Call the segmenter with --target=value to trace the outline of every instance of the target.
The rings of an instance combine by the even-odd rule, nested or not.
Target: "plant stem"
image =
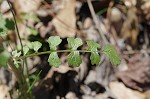
[[[21,41],[21,36],[20,36],[18,27],[15,16],[14,9],[13,11],[12,6],[9,0],[7,0],[7,2],[10,8],[10,10],[13,16],[15,24],[16,32],[18,36],[20,44],[21,44],[21,51],[23,49],[23,45]]]
[[[49,54],[53,52],[59,52],[57,53],[68,52],[73,52],[78,51],[83,53],[87,53],[96,52],[101,53],[103,51],[96,51],[82,50],[55,50],[51,51],[39,52],[38,53],[36,52],[32,54],[27,55],[19,57],[16,57],[16,60],[23,59],[29,57],[31,57],[45,54]]]
[[[33,97],[29,94],[27,93],[26,92],[29,86],[27,85],[29,85],[26,79],[28,78],[28,68],[26,58],[24,58],[26,68],[27,74],[27,75],[24,74],[24,70],[21,66],[20,69],[21,72],[19,73],[23,76],[20,76],[23,78],[19,79],[22,83],[20,83],[21,87],[20,85],[21,89],[21,95],[19,97],[22,99],[24,99],[24,97],[31,97],[29,98]],[[15,28],[17,35],[18,36],[21,47],[21,50],[23,54],[23,46],[20,34],[19,35],[19,30],[16,19],[14,11],[11,4],[9,0],[7,0],[7,2],[10,8],[10,10],[13,16],[15,25]],[[18,69],[16,68],[16,70],[20,70]],[[16,73],[16,71],[13,72]]]
[[[16,32],[18,36],[20,44],[21,44],[21,50],[23,54],[23,46],[21,38],[19,31],[19,30],[16,19],[14,11],[12,8],[12,6],[9,0],[7,0],[7,2],[10,8],[10,10],[13,16],[15,24]],[[27,60],[25,58],[24,60],[26,68],[26,72],[27,76],[26,74],[27,78],[29,74],[28,71]]]

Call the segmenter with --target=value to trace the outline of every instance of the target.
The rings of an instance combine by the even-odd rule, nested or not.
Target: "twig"
[[[96,16],[96,14],[94,10],[93,6],[91,2],[91,0],[87,0],[88,5],[92,16],[97,29],[100,34],[100,35],[104,42],[105,45],[106,43],[107,45],[108,41],[103,33],[103,32],[99,24],[99,22]]]

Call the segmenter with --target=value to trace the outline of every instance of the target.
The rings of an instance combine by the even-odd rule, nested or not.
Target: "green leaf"
[[[38,52],[39,48],[41,48],[42,44],[38,41],[34,41],[33,43],[32,41],[32,45],[35,52]]]
[[[10,57],[10,53],[8,51],[4,50],[4,51],[0,53],[0,65],[6,67],[9,59]]]
[[[1,12],[0,15],[0,27],[5,27],[6,22],[4,18],[3,19]]]
[[[99,56],[98,52],[92,52],[90,58],[92,65],[97,64],[95,65],[99,64],[100,60],[100,56]]]
[[[117,52],[117,50],[111,45],[109,44],[105,46],[102,52],[108,56],[110,60],[110,61],[113,65],[117,65],[120,64],[121,60]]]
[[[28,42],[27,45],[29,48],[29,49],[33,49],[32,42]]]
[[[25,56],[29,50],[28,46],[24,46],[23,48],[23,52]]]
[[[4,27],[2,29],[0,26],[0,36],[6,36],[8,31],[8,29]]]
[[[18,69],[21,63],[21,61],[14,60],[14,64]]]
[[[15,24],[13,20],[7,18],[5,21],[6,21],[6,24],[5,25],[8,30],[15,30]]]
[[[57,67],[61,64],[61,62],[58,56],[57,52],[52,52],[49,56],[49,57],[48,61],[50,65]]]
[[[17,50],[13,50],[15,51],[12,51],[12,55],[15,57],[19,57],[21,54],[21,50],[19,53]]]
[[[42,45],[43,44],[38,41],[33,41],[35,42],[29,42],[27,45],[28,48],[31,49],[32,49],[36,52],[38,52],[39,48],[40,49]]]
[[[50,49],[51,50],[56,50],[58,45],[59,45],[62,41],[59,36],[53,36],[49,37],[48,41]],[[61,64],[61,62],[57,54],[57,52],[52,52],[49,56],[49,57],[48,61],[50,65],[57,67]]]
[[[33,80],[32,84],[28,87],[27,93],[31,92],[31,90],[32,90],[35,83],[40,79],[40,75],[42,71],[42,70],[36,75],[32,75],[28,78],[31,80]]]
[[[40,20],[36,15],[27,13],[22,13],[22,15],[24,19],[24,20],[29,21],[27,20],[32,20],[36,22],[39,22]]]
[[[88,50],[91,51],[98,51],[96,50],[101,47],[100,46],[99,44],[94,42],[95,41],[90,40],[86,42],[88,43],[87,44],[89,48]]]
[[[49,37],[48,41],[50,49],[52,50],[56,50],[58,48],[56,48],[62,41],[59,36],[53,36]]]
[[[1,12],[0,14],[0,36],[6,36],[7,34],[8,29],[7,29],[5,25],[6,25],[6,22],[4,18],[3,19]]]
[[[69,65],[76,66],[80,66],[80,65],[82,62],[82,60],[80,56],[79,51],[73,51],[68,55],[67,60]],[[77,50],[77,48],[83,44],[82,40],[79,38],[67,38],[69,48],[72,50]]]
[[[80,66],[80,65],[82,62],[82,60],[80,56],[79,51],[74,51],[70,53],[67,58],[68,64],[74,66]]]
[[[75,50],[84,43],[82,41],[80,38],[74,38],[76,39],[72,38],[67,38],[68,44],[70,49],[73,50]]]
[[[90,58],[92,65],[96,64],[97,65],[100,61],[100,57],[97,51],[99,51],[96,49],[100,48],[100,45],[99,44],[94,42],[95,41],[90,40],[86,42],[88,43],[87,44],[89,48],[87,49],[90,51],[92,51],[91,54]]]
[[[27,27],[27,31],[28,33],[32,33],[32,35],[37,36],[38,34],[38,30],[34,28],[31,27]]]

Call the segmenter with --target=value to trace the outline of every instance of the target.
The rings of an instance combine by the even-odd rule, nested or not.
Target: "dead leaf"
[[[117,98],[118,99],[145,99],[145,95],[143,93],[136,91],[133,90],[126,87],[123,83],[117,82],[111,82],[109,85],[110,88],[113,93]]]
[[[135,6],[137,4],[137,0],[123,0],[125,5],[128,7]]]
[[[16,11],[17,14],[26,13],[33,12],[37,10],[38,9],[41,2],[41,0],[15,0],[14,3],[14,7]]]
[[[9,88],[5,85],[0,85],[0,99],[11,99],[9,93]]]
[[[122,81],[123,81],[124,84],[129,87],[137,90],[142,91],[149,89],[150,88],[149,84],[150,86],[150,62],[149,58],[145,57],[144,57],[141,55],[137,55],[133,56],[133,57],[129,59],[128,68],[127,70],[123,71],[117,73],[117,77]]]
[[[75,0],[64,0],[65,4],[64,2],[65,6],[64,7],[57,15],[52,21],[53,25],[54,25],[59,36],[63,38],[68,37],[74,37],[75,35],[76,22],[75,9]]]
[[[128,9],[127,16],[127,18],[123,24],[121,31],[121,38],[122,36],[125,40],[129,40],[127,39],[131,40],[129,41],[131,44],[131,45],[135,46],[137,42],[137,38],[139,33],[139,26],[138,25],[139,21],[137,15],[137,11],[136,7],[131,7],[129,11]]]

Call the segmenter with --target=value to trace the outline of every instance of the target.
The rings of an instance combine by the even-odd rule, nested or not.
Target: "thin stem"
[[[19,39],[19,41],[21,45],[21,49],[23,49],[23,45],[21,41],[21,36],[20,36],[18,27],[15,16],[14,9],[13,11],[12,6],[9,0],[7,0],[7,2],[10,8],[10,10],[13,16],[15,24],[16,31]]]
[[[93,20],[99,33],[100,33],[100,35],[103,40],[105,44],[108,44],[108,41],[105,36],[103,32],[99,23],[99,21],[94,10],[93,6],[91,2],[91,0],[87,0],[87,1],[91,14],[93,18]]]
[[[12,8],[12,6],[9,0],[7,0],[8,4],[10,8],[10,10],[13,16],[15,24],[16,32],[18,36],[20,44],[21,44],[21,50],[23,54],[23,45],[21,40],[21,36],[20,35],[19,30],[16,19],[14,11]],[[26,74],[27,72],[27,78],[29,73],[28,72],[27,60],[26,59],[24,60],[25,62],[24,66],[25,65],[27,70]]]
[[[29,93],[33,87],[33,86],[36,82],[38,78],[42,71],[42,69],[37,75],[30,87],[28,88],[27,93]]]
[[[22,77],[21,82],[22,80],[24,85],[21,84],[21,91],[22,95],[19,97],[26,97],[26,96],[29,97],[27,96],[32,97],[30,95],[26,94],[27,93],[23,91],[28,89],[24,89],[25,88],[29,87],[28,84],[29,82],[26,81],[26,78],[28,78],[28,69],[26,61],[26,58],[24,59],[27,70],[27,75],[24,75],[23,71],[24,73],[24,69],[22,68],[20,68],[22,73]],[[21,50],[23,54],[23,45],[21,40],[21,36],[20,35],[19,30],[16,19],[14,11],[11,4],[9,0],[7,0],[7,2],[10,8],[10,10],[12,14],[14,19],[15,27],[16,32],[19,39],[20,44],[21,46]],[[24,96],[22,96],[23,94]],[[14,72],[15,72],[15,71],[14,70]],[[23,89],[22,89],[22,88],[23,88]]]
[[[23,59],[28,57],[39,56],[37,55],[49,54],[53,52],[59,52],[57,53],[68,52],[73,52],[78,51],[83,53],[87,53],[96,52],[101,53],[103,51],[96,51],[82,50],[55,50],[51,51],[39,52],[38,53],[36,52],[32,54],[27,55],[15,58],[17,59],[15,60]]]

